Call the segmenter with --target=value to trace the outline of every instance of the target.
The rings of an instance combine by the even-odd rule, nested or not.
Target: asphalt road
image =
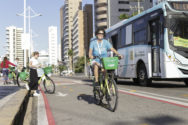
[[[132,81],[127,81],[121,80],[118,85],[119,93],[119,97],[117,110],[114,112],[112,112],[107,109],[105,104],[99,106],[95,104],[92,92],[92,82],[84,80],[53,77],[56,84],[56,94],[46,94],[56,125],[111,125],[188,125],[188,88],[186,88],[183,82],[155,82],[149,87],[141,87],[133,84]]]

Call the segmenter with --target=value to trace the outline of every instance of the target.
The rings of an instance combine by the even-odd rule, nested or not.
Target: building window
[[[119,9],[119,12],[129,12],[129,9]]]
[[[119,1],[119,4],[129,4],[129,1]]]

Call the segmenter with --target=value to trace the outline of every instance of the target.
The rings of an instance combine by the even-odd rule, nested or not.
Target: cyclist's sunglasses
[[[96,33],[98,34],[105,35],[103,34],[105,33],[101,32]]]

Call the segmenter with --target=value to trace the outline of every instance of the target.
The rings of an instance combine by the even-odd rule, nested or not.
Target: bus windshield
[[[182,13],[182,16],[181,14],[177,15],[169,15],[167,20],[168,20],[169,36],[169,41],[172,46],[178,50],[180,50],[184,49],[188,50],[188,22],[187,24],[188,20],[188,16],[187,15]]]

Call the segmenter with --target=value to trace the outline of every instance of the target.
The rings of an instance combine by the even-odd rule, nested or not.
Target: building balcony
[[[107,13],[107,7],[100,7],[96,9],[96,12],[99,13],[102,11],[106,11]]]
[[[98,1],[94,3],[96,4],[107,3],[107,0],[97,0]]]
[[[97,22],[96,26],[97,24],[97,27],[100,27],[107,26],[107,22]]]
[[[96,18],[98,20],[105,18],[107,18],[107,14],[100,14],[102,15],[97,15]]]

